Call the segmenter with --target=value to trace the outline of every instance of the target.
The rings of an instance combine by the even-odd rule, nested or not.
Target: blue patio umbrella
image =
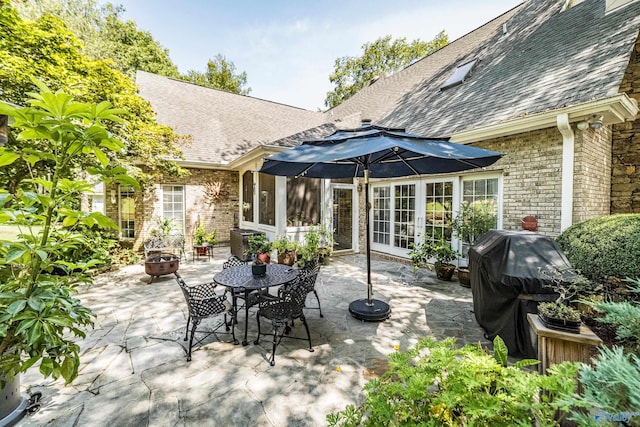
[[[322,139],[305,141],[299,146],[266,158],[260,172],[273,175],[318,178],[365,178],[366,214],[366,242],[368,295],[366,299],[353,301],[350,305],[350,312],[355,318],[368,321],[381,321],[389,317],[390,311],[388,304],[374,299],[371,280],[370,227],[369,178],[388,178],[414,175],[450,173],[485,167],[494,163],[501,157],[502,153],[450,142],[444,139],[435,139],[407,133],[402,129],[387,128],[373,125],[364,125],[357,129],[339,130]]]

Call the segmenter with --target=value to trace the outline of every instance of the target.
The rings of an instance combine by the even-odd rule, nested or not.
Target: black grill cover
[[[505,341],[510,355],[534,358],[536,354],[530,336],[528,323],[526,317],[527,313],[537,313],[537,305],[539,301],[555,300],[550,281],[543,276],[540,269],[549,271],[554,267],[562,272],[572,267],[555,240],[545,235],[524,231],[492,230],[481,237],[469,250],[469,264],[475,317],[480,326],[484,327],[487,337],[492,340],[498,335]]]

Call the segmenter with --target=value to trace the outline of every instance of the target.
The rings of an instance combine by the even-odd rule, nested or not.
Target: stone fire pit
[[[169,253],[159,253],[157,254],[153,254],[147,257],[145,261],[145,273],[151,276],[148,283],[152,283],[155,278],[164,275],[175,273],[178,269],[180,260],[177,255]]]

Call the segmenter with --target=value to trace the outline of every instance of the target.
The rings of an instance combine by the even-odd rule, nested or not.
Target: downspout
[[[569,123],[568,113],[557,115],[557,126],[563,137],[562,162],[561,207],[560,229],[563,231],[567,228],[572,225],[573,219],[573,193],[574,171],[574,157],[575,151],[574,144],[575,142],[574,133]]]

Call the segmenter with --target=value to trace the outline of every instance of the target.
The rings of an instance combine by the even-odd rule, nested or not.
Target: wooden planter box
[[[532,333],[537,337],[537,358],[542,362],[538,365],[540,374],[546,374],[546,370],[550,365],[566,361],[576,361],[590,364],[592,347],[597,346],[602,344],[602,340],[597,336],[584,324],[580,326],[580,332],[576,333],[566,332],[548,328],[542,323],[537,314],[528,314],[527,317]]]

